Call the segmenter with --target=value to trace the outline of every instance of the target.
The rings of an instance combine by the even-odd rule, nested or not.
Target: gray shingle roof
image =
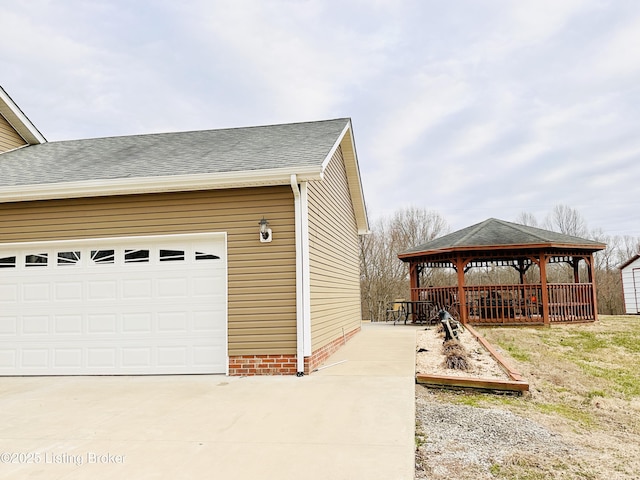
[[[449,251],[458,249],[467,250],[477,247],[502,247],[534,245],[546,245],[553,246],[557,245],[581,247],[593,250],[599,250],[605,247],[602,243],[582,238],[542,229],[513,223],[493,218],[491,218],[482,222],[435,239],[427,243],[415,247],[400,254],[402,256],[428,252]]]
[[[0,155],[0,186],[14,186],[58,183],[80,181],[247,171],[271,169],[321,166],[326,157],[349,122],[347,118],[301,123],[227,129],[115,137],[53,142],[29,146]]]

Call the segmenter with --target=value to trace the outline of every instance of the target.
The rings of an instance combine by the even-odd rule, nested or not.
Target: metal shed
[[[638,254],[620,266],[621,273],[625,307],[626,314],[640,314],[640,254]]]

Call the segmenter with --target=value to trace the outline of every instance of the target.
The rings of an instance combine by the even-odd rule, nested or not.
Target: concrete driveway
[[[0,477],[4,479],[201,479],[325,479],[410,480],[414,474],[414,383],[415,327],[363,324],[363,330],[327,361],[328,367],[303,378],[289,377],[161,376],[129,377],[0,377]]]

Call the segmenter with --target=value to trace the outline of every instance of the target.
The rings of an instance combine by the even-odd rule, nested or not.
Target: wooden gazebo
[[[409,264],[412,302],[427,302],[435,308],[444,308],[465,323],[503,325],[526,324],[542,324],[596,321],[597,315],[596,286],[594,280],[593,253],[607,246],[594,241],[504,221],[493,218],[436,239],[400,254],[398,258]],[[495,269],[497,267],[512,267],[517,273],[519,281],[503,284],[465,283],[466,274],[473,268]],[[425,286],[429,269],[450,268],[457,272],[455,285]],[[548,281],[549,264],[566,263],[572,267],[572,282],[554,283]]]

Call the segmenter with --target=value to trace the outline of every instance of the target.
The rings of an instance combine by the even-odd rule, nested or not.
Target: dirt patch
[[[418,331],[417,336],[416,373],[458,377],[485,378],[509,380],[508,376],[496,361],[467,329],[459,333],[459,340],[468,353],[469,367],[466,371],[448,368],[444,365],[444,356],[442,352],[443,339],[437,332],[436,327],[429,327],[423,331]]]

